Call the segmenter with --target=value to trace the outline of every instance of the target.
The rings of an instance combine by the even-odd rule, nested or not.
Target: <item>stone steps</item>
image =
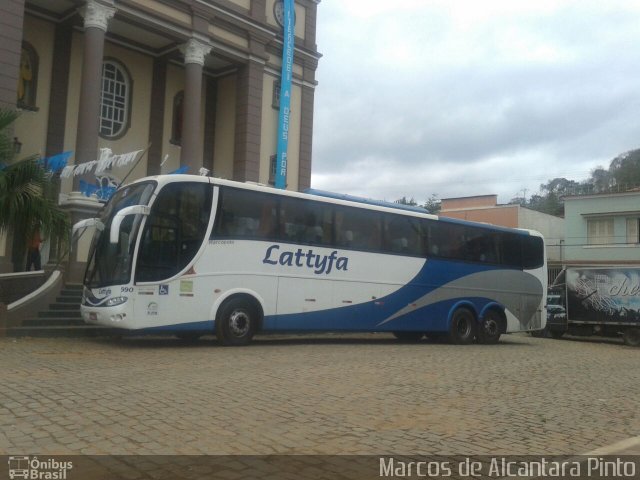
[[[119,330],[110,328],[87,324],[82,318],[80,311],[83,287],[78,284],[66,284],[56,298],[55,303],[49,305],[47,310],[39,312],[37,317],[24,319],[20,326],[8,328],[8,335],[15,337],[91,337],[117,335]]]

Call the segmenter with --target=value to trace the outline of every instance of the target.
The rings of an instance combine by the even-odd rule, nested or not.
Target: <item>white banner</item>
[[[65,167],[59,175],[63,178],[68,178],[89,173],[95,168],[95,173],[99,174],[113,167],[122,167],[134,163],[138,157],[144,150],[139,150],[122,154],[115,154],[108,148],[101,148],[98,160],[94,160],[77,165],[70,165]]]

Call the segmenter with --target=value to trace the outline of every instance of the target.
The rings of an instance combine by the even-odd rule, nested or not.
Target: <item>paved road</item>
[[[640,350],[623,346],[618,342],[538,339],[523,335],[505,336],[498,346],[454,346],[440,343],[400,344],[387,335],[262,336],[247,348],[221,348],[211,338],[190,344],[171,339],[0,339],[0,453],[17,455],[40,454],[432,454],[537,454],[581,454],[640,435]]]

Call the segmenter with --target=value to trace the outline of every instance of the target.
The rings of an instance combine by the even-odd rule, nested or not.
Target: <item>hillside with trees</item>
[[[611,160],[608,168],[598,167],[593,170],[587,180],[580,182],[564,178],[554,178],[541,185],[538,193],[533,195],[528,199],[519,196],[511,199],[510,204],[519,204],[530,209],[557,216],[564,216],[564,204],[563,197],[571,195],[579,195],[629,191],[633,189],[640,189],[640,148],[623,153]],[[440,201],[437,195],[432,194],[423,204],[419,204],[414,198],[401,197],[395,203],[414,206],[420,206],[426,209],[429,213],[438,214],[440,210]]]
[[[564,178],[555,178],[540,186],[540,192],[531,196],[528,200],[518,197],[512,199],[510,203],[518,203],[528,208],[553,215],[564,216],[564,206],[563,197],[570,195],[579,195],[615,192],[622,192],[634,189],[640,188],[640,148],[619,155],[611,161],[608,168],[598,167],[591,172],[590,176],[586,181],[578,182]]]

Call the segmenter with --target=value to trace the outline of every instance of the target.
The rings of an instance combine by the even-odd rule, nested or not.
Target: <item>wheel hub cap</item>
[[[231,333],[235,336],[241,337],[247,334],[249,330],[250,321],[248,316],[245,312],[241,311],[234,311],[231,315],[229,319],[229,325]]]

